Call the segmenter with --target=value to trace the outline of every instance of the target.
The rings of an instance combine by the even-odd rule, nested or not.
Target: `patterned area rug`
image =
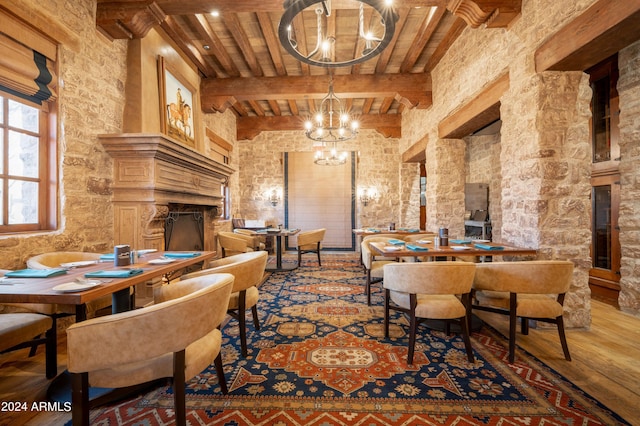
[[[508,364],[507,341],[487,325],[471,336],[477,362],[472,364],[467,361],[462,340],[458,335],[448,335],[420,326],[413,365],[406,365],[408,321],[400,313],[392,317],[391,338],[384,339],[382,289],[377,286],[369,308],[364,293],[364,274],[357,258],[352,254],[323,254],[323,266],[319,267],[313,258],[303,259],[303,266],[289,273],[273,273],[260,288],[260,331],[255,331],[249,319],[249,353],[247,358],[241,357],[237,322],[231,321],[224,326],[223,359],[229,390],[229,395],[222,395],[213,366],[188,383],[187,394],[188,422],[192,425],[516,425],[622,425],[627,423],[533,357],[519,349],[515,364]],[[92,411],[92,425],[168,425],[174,422],[172,389],[167,386],[115,406],[105,407]]]

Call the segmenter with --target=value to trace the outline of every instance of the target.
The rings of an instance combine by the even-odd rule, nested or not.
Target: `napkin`
[[[124,269],[120,270],[102,270],[93,272],[89,272],[84,275],[87,278],[125,278],[137,275],[143,273],[143,269]]]
[[[164,257],[171,258],[189,258],[196,257],[201,255],[201,253],[197,252],[168,252],[163,254]]]
[[[388,243],[394,245],[401,245],[405,243],[405,241],[396,239],[392,239],[388,240]]]
[[[450,243],[459,244],[470,244],[471,242],[471,240],[459,239],[452,239],[451,238]]]
[[[113,261],[114,259],[114,253],[108,253],[100,255],[100,261]]]
[[[12,271],[5,273],[5,277],[20,278],[44,278],[66,274],[67,273],[66,269],[62,268],[53,268],[51,269],[27,269]]]
[[[407,244],[406,247],[408,249],[414,251],[428,251],[428,248],[415,245],[411,244]]]
[[[380,230],[373,228],[368,228],[367,231],[370,232],[380,232]]]
[[[504,248],[505,247],[499,246],[494,246],[486,244],[476,243],[475,242],[475,247],[478,248],[488,250],[503,250]]]

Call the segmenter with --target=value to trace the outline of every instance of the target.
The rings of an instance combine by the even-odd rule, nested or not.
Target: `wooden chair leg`
[[[246,290],[242,290],[239,295],[239,306],[238,315],[239,329],[241,344],[241,352],[243,357],[247,356],[246,330],[246,294]]]
[[[215,366],[216,368],[218,380],[221,387],[222,393],[226,395],[228,392],[228,390],[224,373],[222,361],[222,355],[221,351],[220,351],[214,361]]]
[[[515,358],[516,336],[517,317],[516,313],[517,301],[517,297],[515,293],[510,293],[510,316],[509,325],[510,329],[509,336],[509,363],[514,363]]]
[[[72,426],[89,426],[89,396],[88,373],[70,373],[72,390]]]
[[[318,262],[320,267],[321,265],[321,257],[320,250],[321,250],[320,246],[320,242],[318,242],[317,252]]]
[[[371,274],[370,270],[367,270],[366,286],[365,291],[366,289],[367,301],[368,306],[372,305],[371,304]]]
[[[300,249],[298,249],[298,266],[301,266],[301,257],[302,253]]]
[[[415,313],[415,309],[417,304],[417,296],[414,294],[410,294],[410,329],[409,342],[407,362],[409,364],[413,364],[413,360],[415,347],[415,343],[417,331],[417,321]]]
[[[254,327],[256,330],[260,330],[260,326],[257,308],[257,305],[255,305],[251,308],[252,310],[252,315],[253,319]]]
[[[175,423],[179,426],[186,426],[186,400],[185,392],[186,394],[185,377],[185,350],[174,353],[173,389],[174,395]]]
[[[469,332],[468,323],[470,322],[469,318],[465,316],[459,320],[466,351],[468,359],[470,363],[474,363],[475,361],[471,344]]]
[[[390,290],[386,289],[385,289],[384,310],[385,308],[384,315],[384,324],[385,338],[389,338],[389,313],[390,305],[389,301],[390,297]]]
[[[564,327],[563,317],[562,315],[558,317],[557,316],[556,320],[559,336],[563,351],[565,358],[567,361],[571,361],[571,357],[569,352],[568,345],[566,339]]]

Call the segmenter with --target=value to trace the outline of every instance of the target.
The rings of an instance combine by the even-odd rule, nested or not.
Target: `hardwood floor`
[[[622,313],[613,307],[597,301],[592,301],[592,324],[590,330],[570,329],[566,333],[573,361],[564,360],[556,329],[531,329],[528,336],[517,335],[518,345],[525,349],[631,423],[640,425],[640,411],[637,406],[640,398],[640,318]],[[45,401],[46,390],[49,383],[44,376],[44,348],[40,348],[35,358],[27,358],[27,349],[0,356],[0,402],[27,403],[26,411],[0,412],[0,425],[61,425],[71,419],[71,413],[31,410],[33,402]],[[508,334],[508,322],[506,316],[482,312],[478,315],[504,334]],[[66,368],[66,339],[59,335],[59,372]]]

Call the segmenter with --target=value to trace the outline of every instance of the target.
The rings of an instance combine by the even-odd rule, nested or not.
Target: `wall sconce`
[[[366,206],[371,202],[376,200],[377,196],[377,191],[375,187],[371,187],[369,188],[361,188],[359,192],[359,198],[363,205]]]
[[[278,190],[274,188],[275,189],[272,189],[268,197],[269,201],[271,204],[271,205],[275,207],[279,202],[281,198],[279,192],[278,194]]]

